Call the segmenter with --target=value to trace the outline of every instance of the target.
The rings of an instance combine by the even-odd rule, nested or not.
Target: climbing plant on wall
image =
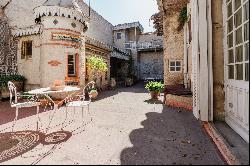
[[[95,81],[100,77],[102,76],[100,75],[108,70],[107,62],[106,64],[105,60],[101,57],[99,57],[95,55],[88,57],[87,60],[87,67],[91,69],[93,72],[93,74]]]
[[[185,8],[184,6],[180,12],[178,20],[179,22],[178,31],[181,31],[182,30],[184,25],[188,20],[188,17],[187,8],[185,5]]]

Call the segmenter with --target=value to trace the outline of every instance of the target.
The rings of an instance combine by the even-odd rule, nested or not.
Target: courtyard
[[[43,144],[42,137],[36,137],[36,144],[21,155],[12,151],[8,151],[4,154],[1,152],[0,160],[4,155],[9,156],[9,160],[1,161],[1,165],[31,164],[44,165],[42,164],[63,165],[68,164],[72,165],[79,164],[95,164],[124,165],[137,164],[135,165],[164,164],[176,165],[183,164],[192,164],[221,165],[226,163],[221,158],[214,145],[203,129],[201,122],[196,120],[192,112],[169,107],[162,105],[163,96],[158,100],[150,100],[150,96],[144,88],[143,84],[136,84],[135,86],[127,88],[119,88],[114,90],[101,93],[97,100],[90,104],[90,110],[91,116],[84,114],[85,125],[82,125],[81,118],[81,110],[76,109],[74,118],[73,110],[67,110],[70,112],[68,119],[74,119],[73,123],[68,121],[62,130],[69,134],[67,139],[63,142],[47,144]],[[36,121],[35,110],[24,110],[20,111],[21,119],[16,122],[15,131],[23,132],[27,131],[36,132]],[[1,133],[10,132],[15,110],[6,109],[9,105],[8,101],[4,101],[0,105],[1,124],[0,129]],[[65,108],[61,107],[55,114],[47,134],[61,130],[61,124],[65,116]],[[53,112],[45,110],[40,115],[43,126],[47,127],[49,119]],[[0,150],[4,150],[7,146],[1,142]],[[24,142],[15,146],[28,146],[28,143]],[[40,129],[40,135],[45,135],[44,130]],[[16,144],[10,141],[8,146]],[[17,151],[23,148],[19,147]]]

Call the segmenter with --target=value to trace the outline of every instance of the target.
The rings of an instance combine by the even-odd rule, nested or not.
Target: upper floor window
[[[122,34],[120,33],[116,33],[116,39],[121,39],[122,38]]]
[[[181,67],[182,69],[181,65],[181,61],[179,60],[170,60],[169,63],[169,71],[172,72],[181,72]]]
[[[32,41],[23,41],[21,47],[21,59],[28,59],[32,58]]]
[[[249,81],[249,0],[227,0],[226,3],[226,8],[227,10],[225,14],[226,14],[227,40],[227,63],[228,75],[228,79],[235,80]]]

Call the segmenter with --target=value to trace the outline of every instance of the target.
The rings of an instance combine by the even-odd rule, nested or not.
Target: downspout
[[[187,58],[188,54],[187,39],[187,25],[185,22],[184,29],[184,82],[185,88],[188,88],[188,68],[187,70],[188,64],[188,56]]]

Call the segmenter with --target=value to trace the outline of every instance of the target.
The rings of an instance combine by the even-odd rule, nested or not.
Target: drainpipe
[[[187,38],[187,24],[185,24],[184,27],[184,82],[185,88],[188,88],[188,53]]]

